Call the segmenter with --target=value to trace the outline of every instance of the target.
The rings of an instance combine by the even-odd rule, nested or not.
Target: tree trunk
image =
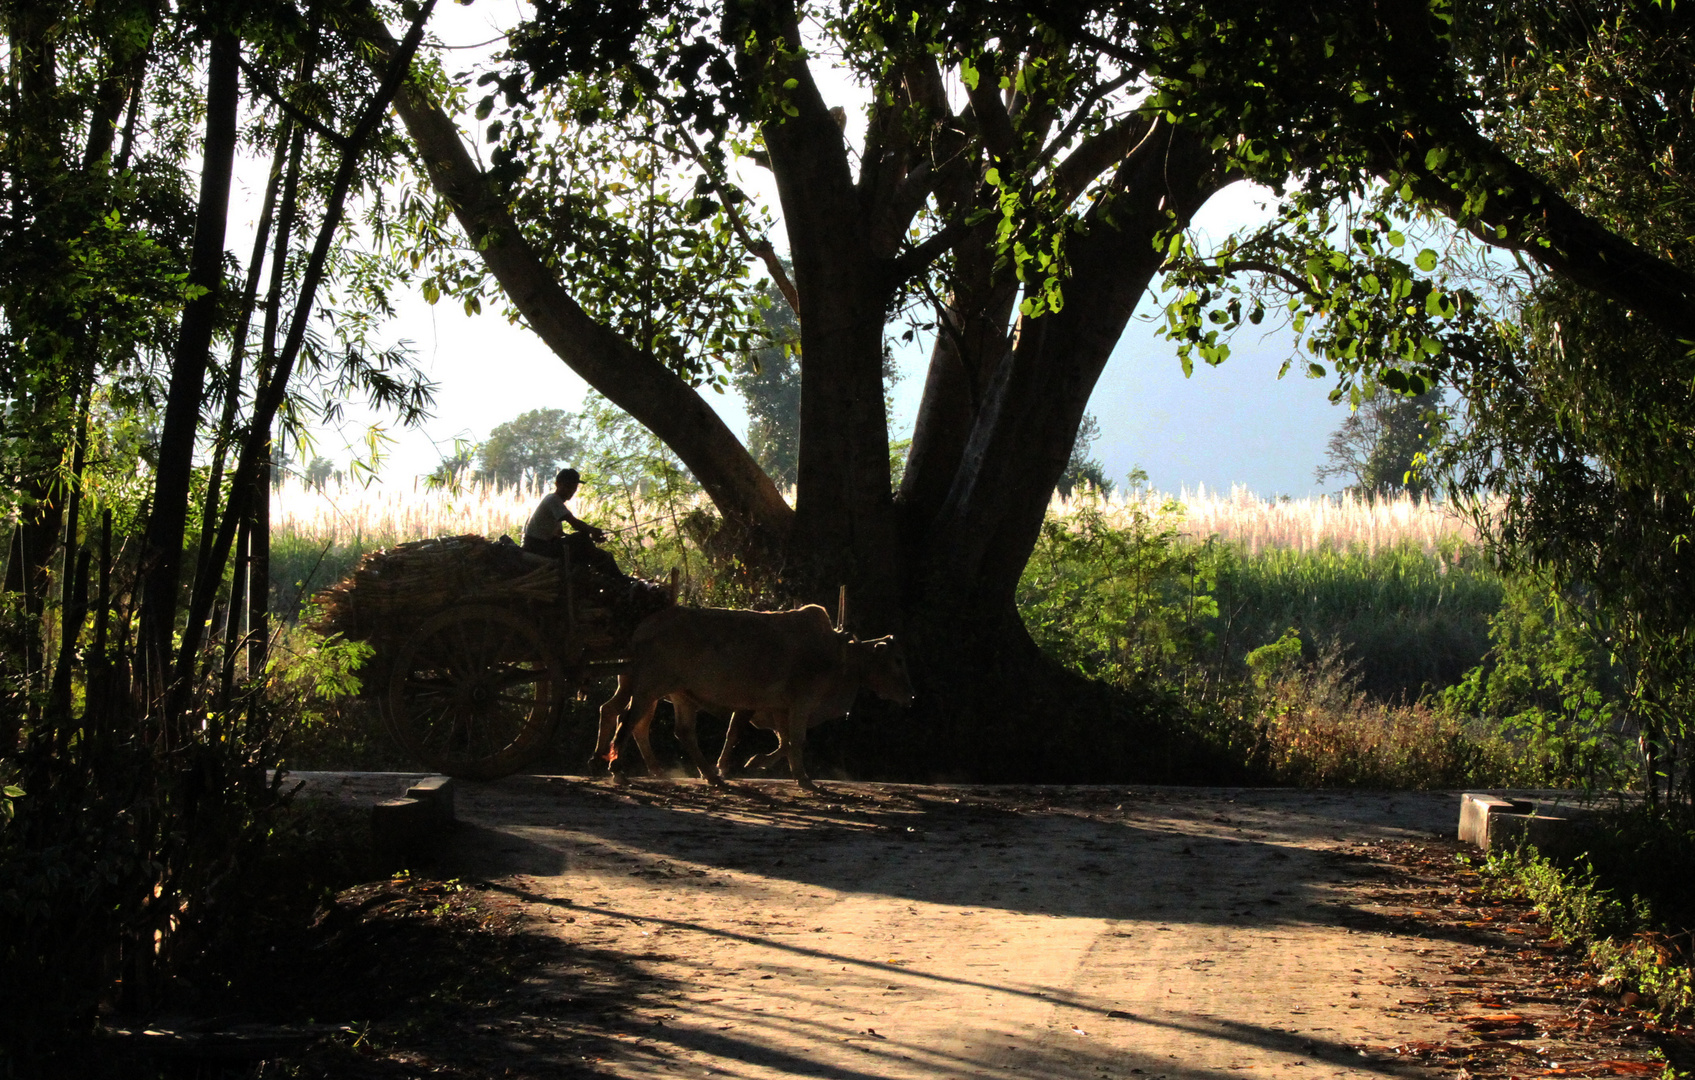
[[[995,369],[1012,347],[1008,326],[1018,294],[1017,281],[1004,275],[998,282],[994,277],[993,228],[980,226],[956,254],[958,284],[944,311],[938,313],[938,326],[899,497],[909,543],[919,543],[947,499]]]
[[[964,446],[952,451],[958,423],[933,429],[945,452],[959,455],[946,498],[933,514],[920,502],[909,506],[908,558],[916,565],[908,598],[907,645],[920,686],[923,743],[910,751],[940,776],[952,768],[977,779],[1104,780],[1212,775],[1224,765],[1184,731],[1175,714],[1155,700],[1091,683],[1039,653],[1017,615],[1016,590],[1097,380],[1164,257],[1154,240],[1164,229],[1186,227],[1189,219],[1225,182],[1220,161],[1189,130],[1163,125],[1117,168],[1109,219],[1100,200],[1069,244],[1063,310],[1020,320],[1014,346],[979,358],[990,372]],[[840,731],[834,743],[847,758],[878,756],[872,741],[889,735],[875,724]],[[945,405],[930,402],[928,389],[923,409],[936,416]],[[931,371],[942,392],[948,378]]]
[[[269,612],[271,563],[270,502],[273,467],[271,460],[272,443],[267,439],[265,446],[265,457],[252,481],[253,495],[249,514],[247,563],[245,570],[247,581],[247,673],[250,680],[263,678],[268,663],[270,631]]]
[[[899,586],[902,561],[890,487],[888,436],[882,372],[887,308],[899,280],[872,245],[870,221],[842,151],[842,132],[815,86],[805,60],[797,57],[786,63],[784,74],[794,84],[782,109],[762,125],[790,241],[795,286],[801,298],[801,417],[794,528],[788,543],[787,571],[813,599],[832,600],[843,583],[854,597],[853,624],[891,631],[900,624]],[[779,4],[776,21],[788,42],[798,43],[801,37],[792,6]],[[770,57],[760,53],[746,58],[747,65],[765,65]]]
[[[1020,320],[1015,345],[996,366],[947,497],[922,542],[927,571],[917,603],[955,608],[967,600],[970,610],[990,617],[1007,611],[1056,484],[1066,465],[1088,400],[1135,307],[1164,260],[1154,241],[1163,230],[1184,227],[1203,203],[1225,183],[1220,160],[1189,129],[1162,124],[1119,167],[1109,189],[1085,218],[1085,227],[1066,248],[1072,273],[1064,282],[1063,310]]]
[[[204,290],[185,306],[172,368],[160,437],[158,462],[144,546],[144,587],[141,644],[150,666],[168,680],[173,676],[170,662],[194,452],[220,290],[230,183],[237,136],[239,41],[227,32],[213,38],[208,68],[207,115],[203,169],[188,280],[191,287]],[[156,685],[150,693],[158,695],[164,688]]]

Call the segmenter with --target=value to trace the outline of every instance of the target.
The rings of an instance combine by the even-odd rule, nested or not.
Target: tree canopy
[[[560,408],[542,408],[528,411],[493,428],[488,437],[476,450],[479,477],[503,485],[550,485],[557,470],[571,463],[581,448],[577,430],[577,418]]]
[[[1374,388],[1366,394],[1357,409],[1351,409],[1327,442],[1325,461],[1314,473],[1320,483],[1332,477],[1350,477],[1354,481],[1342,490],[1370,498],[1402,493],[1425,497],[1433,492],[1432,465],[1427,460],[1440,434],[1437,412],[1441,404],[1440,393],[1433,390],[1409,397]]]

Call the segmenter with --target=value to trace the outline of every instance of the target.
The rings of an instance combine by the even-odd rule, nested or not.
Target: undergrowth
[[[1512,747],[1483,723],[1425,701],[1383,702],[1361,691],[1358,677],[1333,642],[1312,664],[1301,663],[1298,642],[1292,632],[1280,641],[1248,655],[1258,689],[1256,724],[1260,737],[1258,764],[1269,781],[1300,786],[1399,789],[1437,789],[1510,783],[1516,774]]]
[[[1480,869],[1496,888],[1531,900],[1560,943],[1584,951],[1602,986],[1623,996],[1627,1004],[1646,1004],[1659,1022],[1686,1021],[1695,1016],[1695,951],[1692,947],[1695,904],[1686,887],[1685,873],[1695,852],[1695,833],[1672,817],[1629,807],[1599,816],[1584,829],[1587,853],[1573,862],[1546,858],[1533,847],[1491,854]]]

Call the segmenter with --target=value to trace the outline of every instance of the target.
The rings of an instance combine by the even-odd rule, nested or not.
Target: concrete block
[[[1531,809],[1530,803],[1520,802],[1485,793],[1464,793],[1461,797],[1458,837],[1460,841],[1487,848],[1487,821],[1492,812],[1523,812]]]
[[[1534,845],[1542,855],[1552,857],[1570,856],[1578,853],[1578,845],[1573,818],[1533,812],[1491,812],[1487,817],[1484,850],[1493,851],[1511,850],[1524,844]]]
[[[404,797],[419,801],[427,806],[437,825],[445,827],[451,825],[456,821],[455,810],[455,782],[452,777],[437,775],[419,781],[408,788]]]
[[[435,810],[427,802],[411,798],[400,798],[378,802],[372,805],[372,842],[378,859],[385,863],[403,861],[422,855],[439,829]]]

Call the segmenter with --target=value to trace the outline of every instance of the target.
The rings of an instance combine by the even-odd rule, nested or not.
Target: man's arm
[[[587,534],[596,543],[604,542],[606,535],[604,530],[584,522],[576,517],[568,508],[563,508],[563,520],[570,524],[574,531]]]

